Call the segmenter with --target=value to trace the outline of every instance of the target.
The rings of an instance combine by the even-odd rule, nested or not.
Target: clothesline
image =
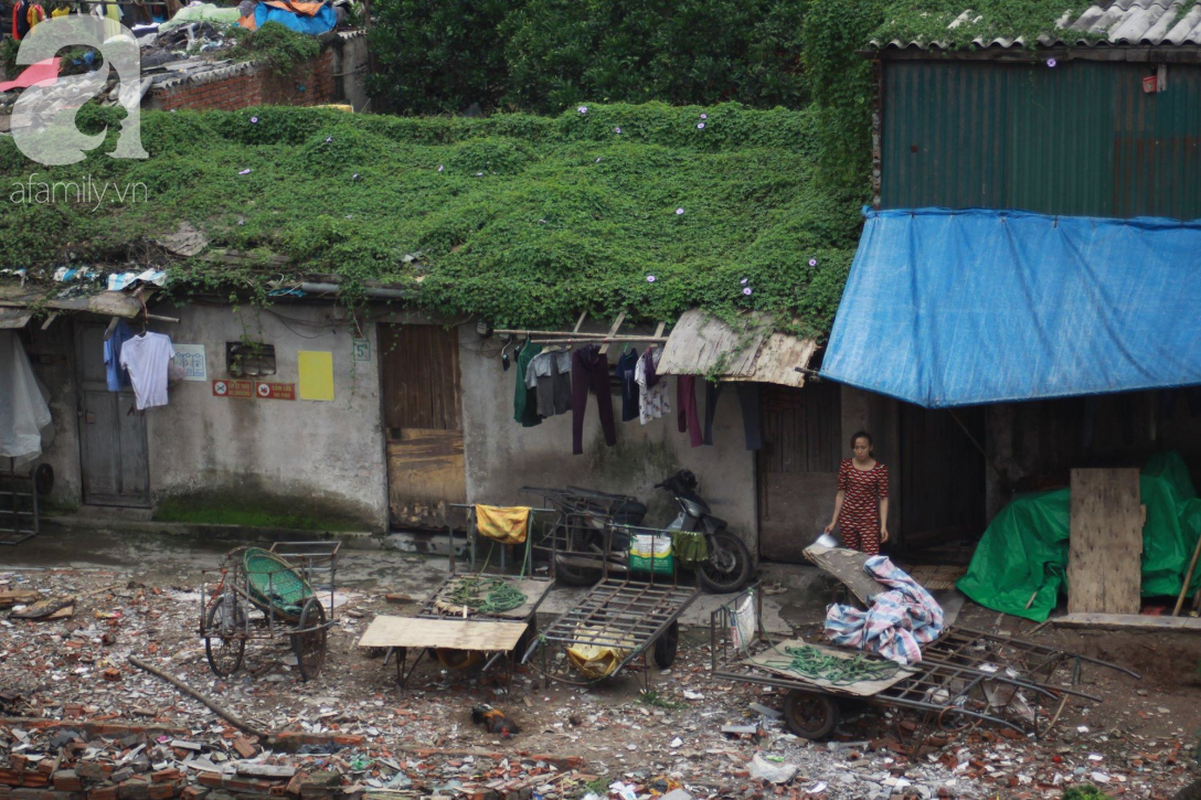
[[[633,342],[667,342],[667,337],[652,335],[643,336],[633,335],[617,335],[610,333],[596,333],[573,331],[554,331],[510,329],[497,329],[492,331],[493,335],[506,336],[512,336],[520,338],[549,337],[556,337],[573,341],[620,342],[628,341]]]
[[[644,342],[655,343],[664,343],[668,341],[667,337],[636,337],[628,336],[592,338],[582,339],[575,336],[558,339],[544,339],[536,338],[531,340],[538,344],[566,344],[579,343],[583,344],[626,343]]]

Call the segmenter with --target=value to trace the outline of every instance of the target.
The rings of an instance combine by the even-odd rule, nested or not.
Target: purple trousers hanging
[[[597,396],[597,407],[606,443],[610,447],[616,445],[616,431],[609,385],[609,366],[607,356],[600,354],[598,345],[585,345],[574,352],[572,359],[572,400],[573,454],[582,454],[583,423],[589,392]]]

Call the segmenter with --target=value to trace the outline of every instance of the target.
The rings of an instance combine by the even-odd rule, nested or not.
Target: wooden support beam
[[[622,311],[609,330],[608,335],[610,338],[614,336],[625,320],[626,312]],[[600,355],[606,355],[608,351],[608,345],[610,340],[606,339],[599,351]]]

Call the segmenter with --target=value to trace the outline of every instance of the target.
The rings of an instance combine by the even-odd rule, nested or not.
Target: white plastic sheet
[[[5,387],[0,393],[0,457],[14,457],[20,459],[31,459],[40,455],[42,442],[41,429],[51,423],[50,411],[39,389],[24,348],[15,332],[0,330],[0,387]]]

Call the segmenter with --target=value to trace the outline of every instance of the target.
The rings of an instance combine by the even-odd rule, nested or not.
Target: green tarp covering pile
[[[1066,584],[1069,532],[1069,489],[1063,489],[1018,495],[998,514],[981,539],[966,575],[957,582],[957,587],[972,600],[989,608],[1040,622],[1045,621],[1058,602],[1059,590]],[[1141,472],[1140,482],[1141,500],[1148,510],[1143,532],[1142,596],[1170,596],[1178,594],[1201,528],[1201,499],[1197,498],[1187,467],[1176,452],[1153,455]],[[1201,567],[1191,580],[1191,592],[1201,590]]]

